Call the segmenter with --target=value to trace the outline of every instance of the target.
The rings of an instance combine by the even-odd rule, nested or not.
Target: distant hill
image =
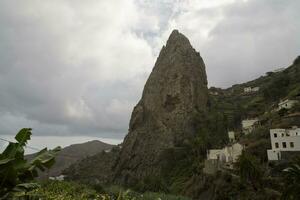
[[[112,149],[115,146],[110,144],[104,143],[100,141],[94,140],[95,141],[91,141],[84,143],[71,145],[64,148],[59,152],[56,158],[56,162],[54,165],[49,171],[45,172],[39,172],[40,178],[44,179],[49,176],[59,176],[62,172],[63,170],[67,168],[74,163],[83,159],[87,157],[92,156],[99,153],[103,151]],[[28,160],[32,159],[33,158],[35,154],[31,154],[26,156]]]

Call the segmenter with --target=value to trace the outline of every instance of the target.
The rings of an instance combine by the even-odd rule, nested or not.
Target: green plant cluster
[[[60,151],[60,146],[52,150],[47,150],[46,148],[37,153],[37,154],[31,161],[27,161],[24,156],[24,149],[26,145],[32,134],[30,128],[22,128],[15,137],[16,142],[10,142],[4,151],[0,155],[0,199],[7,199],[9,198],[26,196],[27,192],[40,186],[34,182],[34,178],[38,176],[38,170],[44,171],[46,168],[50,168],[54,163],[55,156],[58,151]]]
[[[158,193],[150,192],[140,193],[129,190],[125,190],[125,189],[118,186],[112,186],[98,190],[94,187],[74,182],[60,181],[48,181],[43,183],[41,188],[38,188],[28,193],[32,196],[39,196],[40,199],[51,200],[58,200],[56,199],[63,200],[191,200],[187,198],[179,196],[170,195],[163,193]]]

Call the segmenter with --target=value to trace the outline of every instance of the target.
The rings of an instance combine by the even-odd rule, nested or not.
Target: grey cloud
[[[126,134],[131,110],[138,98],[147,74],[151,69],[153,57],[151,48],[147,42],[136,36],[132,30],[137,24],[138,15],[134,2],[122,2],[92,1],[85,3],[78,1],[49,1],[37,2],[1,1],[0,8],[0,95],[1,100],[0,105],[0,134],[12,134],[22,127],[33,127],[36,135],[92,135],[116,138],[121,138]],[[125,18],[123,8],[132,13],[133,17]],[[116,14],[108,16],[115,8]]]
[[[200,53],[204,59],[207,69],[209,85],[221,87],[228,87],[233,84],[240,83],[256,78],[268,71],[276,68],[289,66],[296,56],[300,54],[300,42],[299,35],[300,29],[299,14],[300,5],[299,1],[293,0],[283,1],[277,0],[273,1],[263,0],[234,1],[234,0],[223,1],[219,0],[212,1],[200,0],[192,0],[186,3],[180,14],[173,19],[169,24],[164,34],[165,38],[171,30],[175,28],[179,29],[190,38],[192,44]]]
[[[21,127],[33,127],[35,135],[90,135],[102,137],[121,138],[126,134],[131,112],[141,95],[144,84],[153,66],[159,50],[173,28],[177,28],[189,37],[195,48],[199,51],[206,62],[209,82],[212,85],[224,87],[256,77],[271,69],[288,65],[300,53],[299,24],[299,1],[263,1],[259,0],[239,1],[226,0],[156,1],[131,0],[125,1],[106,1],[92,0],[87,2],[66,0],[40,1],[26,1],[2,0],[0,6],[0,134],[13,134]]]
[[[231,84],[240,83],[250,80],[264,74],[266,72],[277,68],[289,66],[300,52],[300,23],[299,21],[300,15],[299,11],[300,7],[300,1],[267,1],[253,0],[245,3],[236,3],[229,6],[224,10],[224,17],[209,34],[209,41],[203,45],[202,53],[206,59],[210,81],[210,85],[225,86],[230,86]]]

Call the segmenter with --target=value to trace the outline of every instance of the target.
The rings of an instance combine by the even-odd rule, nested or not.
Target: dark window
[[[277,138],[277,133],[274,133],[274,137]]]
[[[286,133],[287,138],[289,136],[291,135],[288,133]]]
[[[284,137],[284,133],[280,134],[283,136],[281,137]]]
[[[290,147],[293,148],[294,148],[294,142],[290,142]]]
[[[275,146],[275,148],[279,148],[279,145],[276,141]]]
[[[282,142],[283,149],[284,148],[286,148],[286,142]]]

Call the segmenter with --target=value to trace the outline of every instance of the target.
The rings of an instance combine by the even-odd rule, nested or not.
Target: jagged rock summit
[[[197,125],[196,117],[206,112],[208,98],[207,81],[205,65],[200,55],[191,45],[187,38],[176,30],[171,33],[166,45],[162,49],[151,73],[146,83],[141,99],[135,107],[132,113],[129,128],[129,133],[125,138],[119,158],[114,168],[116,174],[114,180],[116,182],[128,185],[132,185],[146,177],[160,174],[160,157],[163,151],[166,149],[181,145],[185,142],[194,137],[197,131]]]

